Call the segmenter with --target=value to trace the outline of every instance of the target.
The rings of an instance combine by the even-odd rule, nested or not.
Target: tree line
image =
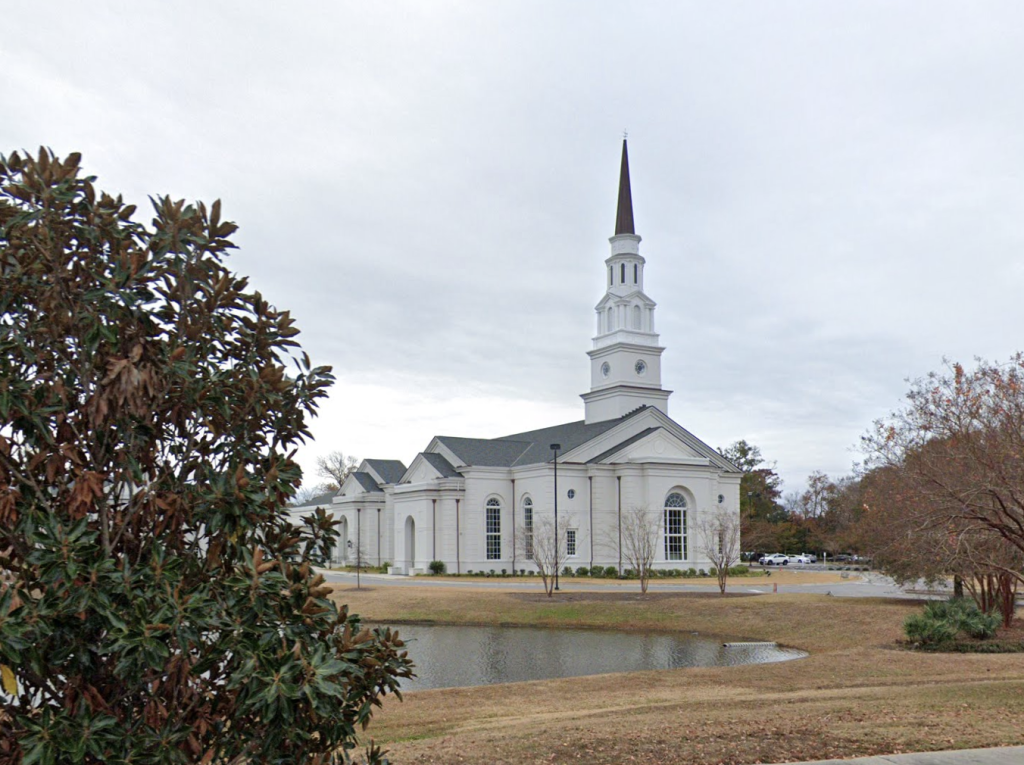
[[[783,496],[781,479],[757,447],[740,440],[721,452],[745,472],[740,485],[743,549],[853,553],[871,557],[873,565],[902,584],[922,580],[929,582],[953,579],[956,594],[970,594],[985,613],[999,612],[1006,626],[1012,621],[1017,590],[1024,576],[1024,354],[1018,353],[1005,363],[978,361],[972,370],[957,362],[912,382],[903,405],[873,424],[862,440],[863,466],[836,480],[817,470],[809,476],[806,491]]]

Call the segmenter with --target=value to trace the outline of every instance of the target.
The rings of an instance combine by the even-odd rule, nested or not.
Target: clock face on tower
[[[638,376],[643,376],[647,370],[647,366],[644,360],[637,360],[634,367],[635,371]]]
[[[601,367],[601,373],[603,377],[608,377],[610,373],[610,365],[608,362],[604,362]]]

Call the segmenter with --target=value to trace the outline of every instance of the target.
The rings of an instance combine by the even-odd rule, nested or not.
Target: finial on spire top
[[[626,135],[624,130],[618,200],[615,230],[615,235],[624,234],[635,234],[629,173]]]

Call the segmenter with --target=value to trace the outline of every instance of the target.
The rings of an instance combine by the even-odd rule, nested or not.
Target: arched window
[[[610,306],[607,310],[607,331],[610,332],[614,329],[613,310]]]
[[[636,331],[641,329],[641,307],[637,305],[633,307],[633,327]]]
[[[620,266],[620,280],[622,284],[625,284],[626,277],[625,270],[627,265],[623,262]]]
[[[677,491],[669,494],[665,501],[664,514],[665,542],[665,559],[672,561],[687,560],[687,505],[685,497]]]
[[[491,560],[501,560],[501,503],[499,499],[491,497],[486,503],[486,559]]]
[[[533,504],[532,499],[528,496],[523,499],[524,536],[525,558],[533,560]]]
[[[609,266],[609,286],[613,286],[613,266]]]
[[[634,278],[634,284],[638,284],[638,264],[634,263],[634,270],[633,274]]]

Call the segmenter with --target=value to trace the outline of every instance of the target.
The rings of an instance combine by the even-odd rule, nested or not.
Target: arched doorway
[[[411,515],[407,517],[405,524],[405,572],[409,575],[413,574],[413,570],[415,561],[415,521]]]
[[[333,562],[342,565],[347,565],[349,548],[348,522],[347,518],[342,517],[338,529],[338,535],[334,549]]]

